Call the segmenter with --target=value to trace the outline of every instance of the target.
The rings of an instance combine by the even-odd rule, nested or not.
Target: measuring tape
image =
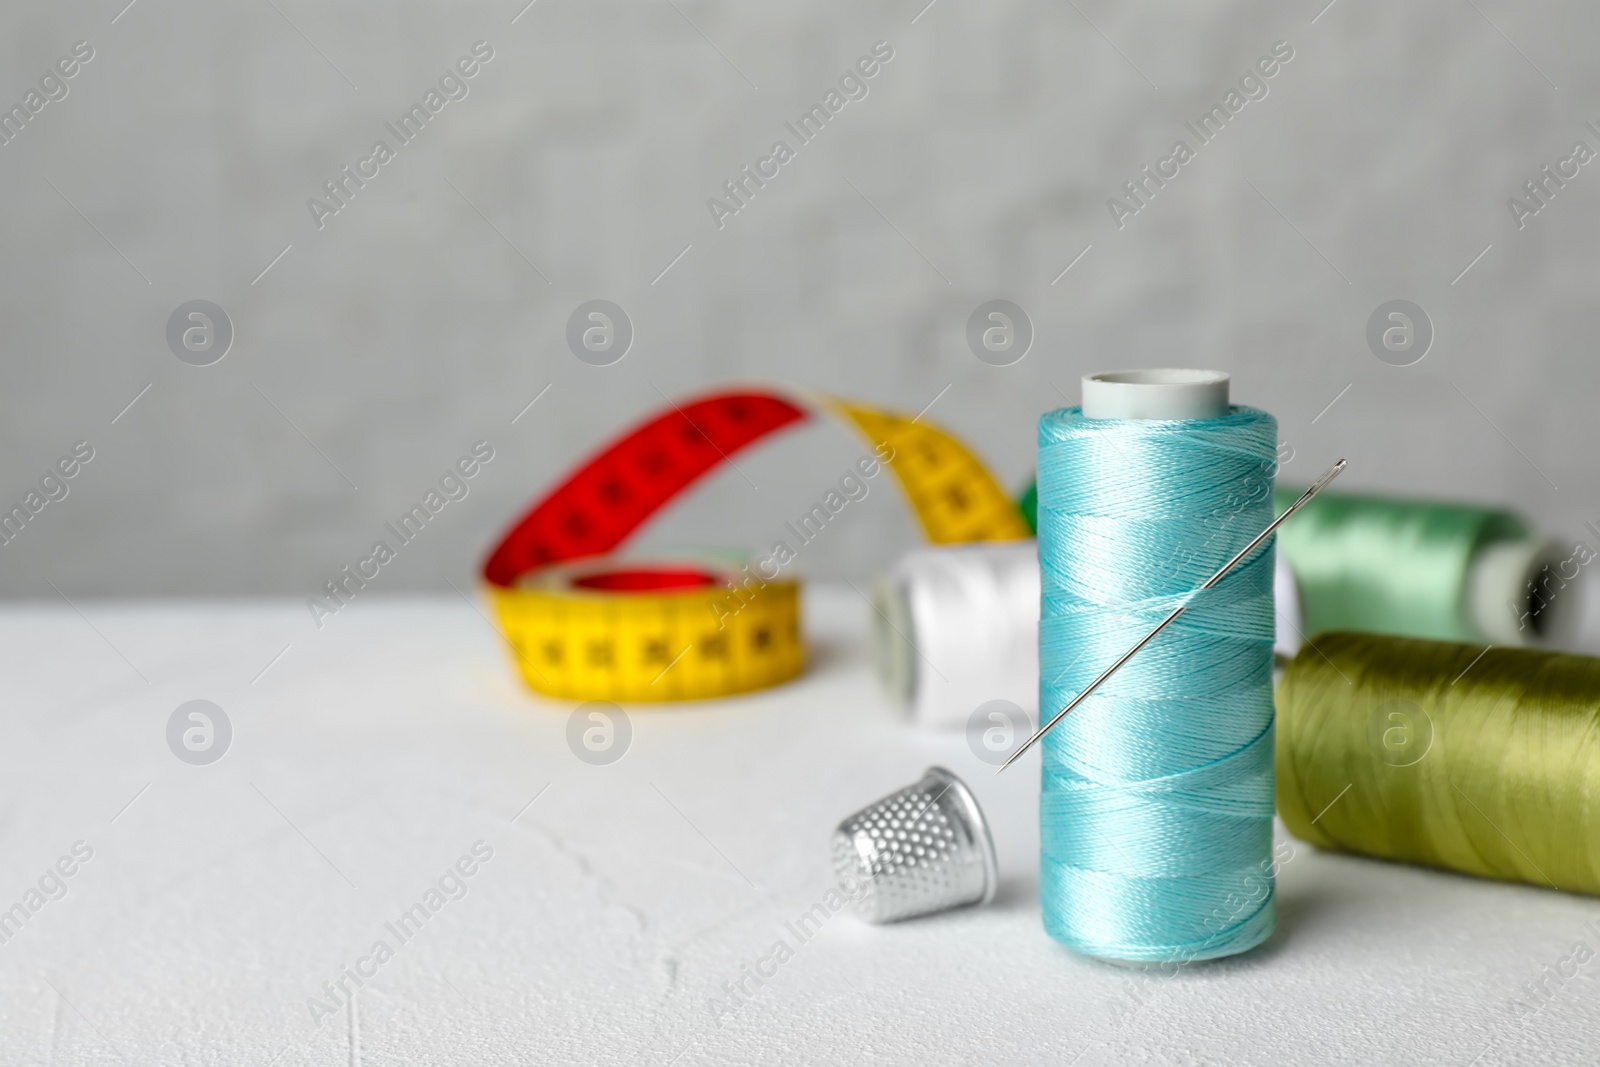
[[[804,667],[797,581],[780,578],[753,585],[747,570],[700,558],[641,560],[607,557],[656,511],[709,472],[757,441],[825,411],[853,426],[874,446],[888,445],[888,465],[906,494],[927,537],[935,543],[1026,538],[1031,534],[1018,509],[967,447],[938,428],[901,415],[822,396],[747,390],[714,394],[671,406],[604,446],[519,519],[487,559],[482,572],[490,599],[525,683],[536,691],[559,698],[646,701],[701,699],[768,687],[795,677]],[[738,589],[740,610],[728,612],[730,590]]]

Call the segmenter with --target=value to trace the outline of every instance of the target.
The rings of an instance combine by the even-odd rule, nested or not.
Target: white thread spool
[[[925,727],[960,731],[980,704],[997,699],[1009,700],[1034,719],[1038,710],[1038,624],[1040,584],[1036,545],[1032,540],[928,547],[906,554],[876,585],[871,649],[879,675],[889,696],[910,710],[913,721]]]

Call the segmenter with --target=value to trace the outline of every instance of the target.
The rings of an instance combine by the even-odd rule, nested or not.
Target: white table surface
[[[360,601],[315,632],[302,603],[22,604],[0,610],[5,745],[0,746],[0,909],[10,907],[78,839],[95,854],[0,952],[0,1064],[345,1064],[1210,1063],[1593,1063],[1600,1059],[1599,959],[1551,980],[1578,940],[1600,952],[1600,901],[1318,852],[1301,844],[1279,878],[1279,933],[1251,955],[1154,979],[1073,956],[1042,933],[1037,897],[1037,757],[996,779],[959,737],[916,732],[880,698],[865,658],[865,604],[847,587],[813,589],[806,606],[814,664],[799,683],[719,703],[632,708],[633,746],[613,766],[586,766],[565,745],[570,706],[525,693],[485,620],[461,599]],[[994,825],[1003,884],[995,904],[895,926],[871,927],[842,912],[793,955],[735,1017],[718,1018],[710,1005],[808,909],[832,886],[827,834],[845,813],[916,778],[928,763],[945,764],[969,781]],[[361,955],[477,840],[495,853],[343,1010],[314,1027],[307,1000]],[[235,727],[227,756],[205,768],[183,764],[166,748],[166,720],[180,702],[215,700]]]

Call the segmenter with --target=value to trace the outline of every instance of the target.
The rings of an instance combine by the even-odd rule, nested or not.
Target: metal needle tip
[[[1327,469],[1299,498],[1204,583],[1192,592],[1189,597],[1130,649],[1109,667],[1021,746],[996,770],[997,775],[1014,763],[1049,731],[1184,612],[1197,594],[1213,587],[1238,564],[1248,557],[1276,531],[1278,527],[1301,507],[1319,493],[1346,468],[1347,460],[1341,458]]]

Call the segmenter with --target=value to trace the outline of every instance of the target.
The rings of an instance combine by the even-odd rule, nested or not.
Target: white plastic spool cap
[[[1468,617],[1483,639],[1497,644],[1555,649],[1573,649],[1581,620],[1581,606],[1576,590],[1566,591],[1557,569],[1565,562],[1561,543],[1538,538],[1493,542],[1483,547],[1473,558],[1468,577],[1466,596]]]
[[[1082,378],[1082,414],[1089,419],[1185,420],[1219,418],[1229,411],[1229,375],[1218,371],[1170,368],[1096,373]]]

